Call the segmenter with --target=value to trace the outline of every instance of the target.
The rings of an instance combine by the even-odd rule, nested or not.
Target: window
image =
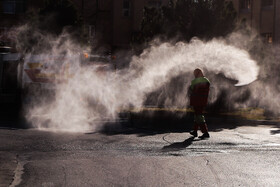
[[[0,27],[0,47],[1,45],[2,40],[4,40],[4,37],[7,36],[8,28],[6,27]]]
[[[129,17],[130,15],[131,4],[130,0],[123,0],[123,16],[125,17]]]
[[[273,0],[262,0],[262,8],[272,8],[273,6]]]
[[[158,0],[149,0],[148,2],[148,6],[151,7],[160,8],[162,4],[162,2]]]
[[[2,3],[2,12],[5,14],[12,14],[23,13],[25,9],[25,8],[24,4],[25,6],[24,0],[3,0]]]
[[[96,33],[95,32],[95,26],[94,25],[90,25],[88,26],[89,36],[90,38],[94,38]]]
[[[239,1],[240,5],[240,10],[250,10],[251,8],[251,0],[241,0]]]
[[[266,33],[262,34],[263,37],[265,42],[269,43],[270,44],[274,43],[273,42],[273,38],[272,33]]]

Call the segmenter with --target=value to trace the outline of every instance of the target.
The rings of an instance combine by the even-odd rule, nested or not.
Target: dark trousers
[[[207,125],[205,119],[203,115],[203,112],[204,106],[193,106],[194,112],[194,131],[197,131],[200,127],[201,132],[203,133],[207,133],[208,131]]]

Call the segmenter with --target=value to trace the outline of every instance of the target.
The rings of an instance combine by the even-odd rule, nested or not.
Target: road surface
[[[280,186],[280,128],[279,124],[264,124],[260,122],[256,124],[238,125],[233,128],[227,128],[210,131],[211,138],[207,140],[194,139],[186,132],[155,131],[146,129],[132,128],[127,128],[106,132],[71,133],[42,131],[34,129],[22,129],[0,128],[0,186],[41,186],[45,187],[60,186],[177,186]]]

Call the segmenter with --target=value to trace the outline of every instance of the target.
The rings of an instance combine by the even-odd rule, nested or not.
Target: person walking
[[[198,137],[202,139],[206,138],[210,138],[210,136],[208,132],[208,128],[203,113],[203,111],[207,104],[210,87],[210,82],[204,75],[202,70],[198,68],[193,72],[195,79],[191,81],[191,84],[189,89],[190,105],[193,108],[194,112],[194,126],[193,130],[189,133],[195,137],[199,136],[197,132],[199,128],[203,134],[204,135]]]

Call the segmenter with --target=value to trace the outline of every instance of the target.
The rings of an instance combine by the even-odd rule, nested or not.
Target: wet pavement
[[[115,130],[100,132],[74,133],[40,131],[35,129],[0,128],[0,186],[278,186],[280,182],[280,136],[278,123],[255,122],[244,124],[228,128],[215,128],[210,131],[210,139],[202,140],[192,137],[186,131],[180,132],[143,129],[133,127],[111,128]]]

